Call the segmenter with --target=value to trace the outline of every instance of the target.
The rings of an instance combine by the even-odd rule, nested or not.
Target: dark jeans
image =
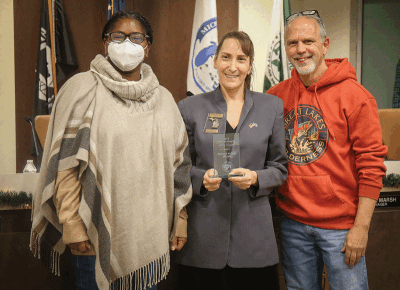
[[[96,256],[88,256],[72,255],[72,261],[74,265],[76,274],[76,284],[77,290],[99,290],[96,282],[95,275],[95,266]],[[146,288],[146,290],[157,290],[157,285],[154,285],[150,288]]]
[[[72,258],[71,258],[75,268],[76,278],[76,284],[77,290],[99,290],[95,278],[95,266],[96,256],[88,256],[72,255]]]
[[[232,268],[228,266],[222,269],[209,269],[178,265],[179,273],[179,290],[230,290],[240,289],[263,290],[279,290],[279,280],[278,276],[277,265],[270,266],[262,268]]]

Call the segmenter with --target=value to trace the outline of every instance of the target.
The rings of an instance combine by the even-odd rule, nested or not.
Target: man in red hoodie
[[[286,182],[281,188],[277,198],[277,203],[284,215],[281,221],[281,257],[288,289],[322,289],[322,276],[323,264],[327,267],[330,289],[368,289],[365,255],[371,218],[382,186],[382,179],[386,170],[383,161],[388,149],[383,145],[376,101],[372,95],[357,82],[355,70],[346,59],[324,59],[330,45],[324,25],[316,10],[296,13],[288,18],[285,28],[285,38],[286,54],[294,67],[291,78],[270,89],[267,93],[280,97],[284,102],[286,141],[286,150],[289,161],[289,175]]]

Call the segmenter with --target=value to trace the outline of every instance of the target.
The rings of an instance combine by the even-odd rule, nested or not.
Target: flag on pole
[[[121,11],[125,10],[125,0],[109,0],[108,3],[108,19],[115,13],[119,11]]]
[[[292,67],[286,56],[284,42],[284,22],[286,18],[290,16],[290,5],[289,0],[274,0],[272,13],[271,30],[269,35],[273,38],[268,45],[267,56],[267,61],[264,80],[264,84],[263,93],[278,83],[289,78]]]
[[[51,49],[50,30],[48,3],[48,0],[42,0],[42,7],[40,23],[39,45],[37,53],[37,59],[35,77],[34,102],[33,117],[34,118],[38,115],[45,115],[50,114],[55,98],[54,92]]]
[[[214,90],[219,84],[219,80],[217,72],[214,66],[214,55],[216,51],[218,43],[217,22],[216,0],[196,0],[193,25],[188,68],[187,83],[187,87],[188,95],[204,93]]]
[[[75,52],[71,33],[70,32],[62,0],[42,0],[42,6],[40,22],[40,30],[35,76],[34,94],[33,121],[37,115],[47,115],[51,114],[56,94],[56,87],[57,81],[61,81],[78,68],[77,58]],[[35,142],[31,142],[31,155],[36,155]],[[39,143],[38,169],[40,168],[40,161],[42,150]],[[52,34],[54,37],[52,44],[51,38]],[[53,56],[52,52],[52,47],[55,52]],[[54,74],[57,74],[56,80]]]
[[[71,75],[78,67],[78,63],[76,55],[73,41],[72,34],[69,27],[67,18],[64,9],[63,0],[53,0],[53,11],[54,15],[53,19],[54,23],[55,47],[56,57],[56,67],[57,69],[56,74],[57,82],[60,82]]]
[[[37,57],[35,83],[33,115],[33,119],[38,115],[45,115],[50,114],[55,99],[54,78],[52,67],[53,63],[56,63],[57,71],[57,81],[61,82],[64,78],[69,76],[72,72],[78,68],[77,59],[73,43],[72,35],[69,28],[62,0],[51,0],[52,6],[49,10],[48,4],[49,0],[42,0],[42,7],[40,25],[39,44]],[[51,41],[51,32],[55,36],[55,51],[56,59],[53,59],[51,51],[52,44]],[[53,12],[53,31],[51,31],[50,24],[50,18],[49,11]]]

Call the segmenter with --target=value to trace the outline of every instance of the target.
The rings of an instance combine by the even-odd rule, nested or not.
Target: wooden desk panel
[[[0,210],[1,227],[0,232],[0,289],[25,290],[74,290],[74,271],[70,259],[70,250],[61,256],[61,269],[63,276],[59,277],[49,272],[42,262],[34,257],[29,248],[31,223],[30,218],[31,214],[31,210]]]
[[[400,208],[395,208],[391,209],[376,209],[372,219],[369,234],[369,239],[366,254],[366,258],[368,275],[370,290],[398,290],[400,283]]]

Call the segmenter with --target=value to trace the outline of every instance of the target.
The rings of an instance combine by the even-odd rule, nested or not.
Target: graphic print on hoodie
[[[314,106],[306,104],[301,104],[297,106],[298,132],[296,136],[295,131],[295,118],[294,109],[291,110],[284,118],[286,137],[286,152],[290,163],[298,165],[307,165],[313,163],[323,156],[327,149],[329,140],[329,136],[325,122],[320,111]]]

